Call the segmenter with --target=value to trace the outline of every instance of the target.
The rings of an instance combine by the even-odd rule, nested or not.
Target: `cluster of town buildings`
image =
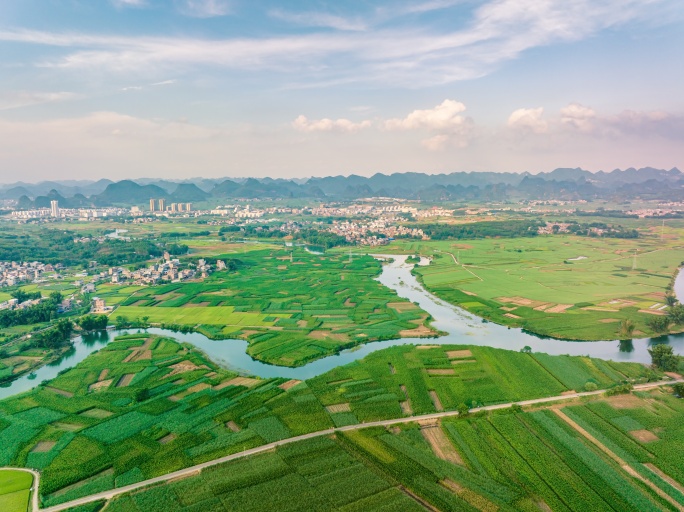
[[[54,272],[63,267],[60,264],[54,265],[37,262],[0,262],[0,287],[11,286],[24,282],[32,282],[40,279],[44,272]]]
[[[348,242],[372,246],[385,245],[395,238],[400,237],[424,239],[425,235],[422,229],[412,228],[394,224],[384,219],[378,219],[365,223],[361,223],[346,221],[335,221],[328,231],[344,237]]]
[[[131,270],[121,267],[111,267],[106,271],[102,272],[97,276],[99,280],[105,280],[117,284],[125,282],[138,285],[151,285],[160,283],[165,281],[176,282],[192,279],[204,279],[214,270],[213,266],[202,259],[199,260],[197,265],[191,264],[181,264],[178,259],[171,259],[168,253],[165,253],[163,262],[153,264],[147,267],[135,270]],[[217,261],[216,270],[222,270],[226,268],[225,262],[221,260]]]
[[[192,212],[192,203],[188,203],[174,202],[167,205],[165,199],[149,199],[149,211],[153,213],[157,212],[161,213],[166,212],[171,213]],[[142,213],[138,207],[134,207],[136,213]],[[135,211],[132,208],[131,212]]]

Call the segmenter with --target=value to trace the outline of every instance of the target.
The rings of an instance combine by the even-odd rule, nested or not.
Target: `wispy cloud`
[[[200,18],[208,18],[224,16],[232,13],[232,3],[227,0],[181,0],[179,6],[179,10],[183,15]]]
[[[523,108],[515,110],[509,117],[507,124],[508,127],[513,129],[520,130],[524,133],[528,133],[530,132],[539,134],[548,132],[548,122],[542,118],[544,109],[540,107],[538,108]]]
[[[76,98],[76,94],[69,92],[45,92],[23,91],[17,92],[0,93],[0,110],[7,110],[41,104],[67,101]]]
[[[269,11],[269,16],[294,24],[307,27],[317,27],[330,28],[343,31],[362,31],[367,30],[368,26],[364,21],[354,18],[351,19],[336,15],[320,12],[312,12],[294,13],[277,9]]]
[[[304,85],[358,82],[391,84],[395,86],[414,87],[443,84],[482,76],[494,70],[504,62],[515,59],[531,48],[584,39],[603,30],[636,20],[656,17],[660,7],[667,8],[676,0],[579,0],[572,2],[561,0],[491,0],[472,11],[471,19],[462,27],[451,31],[435,30],[427,25],[412,29],[380,28],[370,31],[358,31],[363,25],[347,20],[301,13],[302,21],[318,21],[320,25],[347,27],[345,31],[326,31],[288,36],[253,38],[206,39],[160,37],[126,37],[17,30],[0,30],[0,40],[64,47],[66,51],[56,60],[52,53],[43,59],[42,65],[70,69],[95,69],[109,72],[154,71],[167,73],[180,67],[187,69],[208,66],[248,70],[270,70],[297,77]],[[197,14],[216,15],[228,12],[228,4],[217,0],[207,1],[193,0],[183,5],[192,5]],[[424,6],[435,8],[448,2],[427,2]]]

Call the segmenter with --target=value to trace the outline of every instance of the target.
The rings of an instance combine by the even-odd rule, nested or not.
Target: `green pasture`
[[[25,471],[9,470],[0,469],[0,509],[4,512],[28,512],[31,489],[33,482],[33,475]]]
[[[653,311],[665,305],[664,295],[683,259],[678,239],[650,237],[626,240],[568,236],[542,236],[534,238],[422,242],[407,242],[396,245],[392,250],[419,253],[433,259],[429,266],[416,268],[417,274],[427,288],[441,298],[498,323],[523,327],[533,332],[568,339],[610,339],[618,337],[621,320],[630,319],[636,326],[634,337],[652,335],[646,323]],[[515,301],[520,298],[532,301],[529,306]],[[553,306],[562,307],[564,312],[553,312]],[[634,252],[638,255],[634,269]]]
[[[241,337],[249,342],[248,352],[253,357],[273,364],[296,366],[365,342],[409,336],[424,336],[436,333],[426,328],[413,331],[427,323],[428,315],[373,279],[381,272],[380,262],[368,256],[355,256],[350,263],[347,255],[312,255],[299,248],[265,248],[260,244],[260,249],[241,254],[221,254],[219,258],[234,258],[240,261],[238,270],[233,272],[216,272],[201,282],[173,283],[140,289],[121,302],[121,306],[112,313],[112,318],[147,319],[150,323],[182,325],[194,328],[213,338]]]
[[[44,507],[149,478],[252,447],[330,427],[458,408],[462,404],[477,406],[556,395],[571,389],[583,390],[588,382],[607,387],[625,381],[654,375],[641,365],[567,356],[556,357],[469,346],[395,347],[373,353],[364,359],[303,382],[291,382],[285,387],[286,379],[237,379],[238,374],[220,368],[200,353],[173,340],[140,333],[120,337],[79,364],[32,391],[0,401],[0,466],[32,467],[41,471],[41,498]]]

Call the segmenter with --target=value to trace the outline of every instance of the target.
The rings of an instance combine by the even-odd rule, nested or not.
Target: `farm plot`
[[[0,509],[4,512],[27,512],[29,507],[30,491],[33,481],[33,475],[25,471],[7,470],[0,470]]]
[[[380,264],[369,256],[359,256],[351,262],[339,255],[313,255],[297,249],[290,262],[290,250],[270,249],[251,252],[241,256],[241,265],[236,272],[217,272],[201,283],[174,283],[142,290],[127,298],[113,315],[169,326],[188,326],[216,339],[238,337],[249,341],[248,353],[253,357],[273,364],[296,366],[366,342],[410,336],[428,336],[436,334],[427,324],[428,315],[415,305],[402,299],[373,279],[380,271]]]
[[[569,236],[553,236],[536,238],[469,240],[467,249],[452,242],[421,242],[420,253],[433,259],[429,266],[417,267],[416,271],[426,288],[441,298],[500,324],[523,327],[534,332],[561,338],[587,340],[618,338],[621,321],[629,319],[643,335],[653,334],[646,322],[664,304],[666,290],[681,261],[681,246],[677,240],[662,241],[656,238],[648,237],[631,240],[604,239]],[[636,269],[632,269],[635,251],[639,253]]]

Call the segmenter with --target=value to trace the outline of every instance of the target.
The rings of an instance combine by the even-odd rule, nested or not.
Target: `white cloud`
[[[386,121],[384,126],[389,130],[408,130],[425,128],[431,130],[451,130],[462,127],[467,119],[460,115],[466,108],[463,103],[453,100],[447,99],[432,109],[420,110],[415,110],[409,114],[404,118],[399,119],[397,118]]]
[[[367,120],[356,123],[344,118],[333,120],[326,118],[318,120],[309,120],[305,115],[300,115],[293,121],[292,125],[296,130],[304,132],[342,132],[351,133],[371,127],[371,121]]]
[[[180,12],[187,16],[199,18],[207,18],[224,16],[230,14],[232,11],[232,6],[230,1],[226,0],[183,0],[179,8]]]
[[[572,128],[585,132],[590,132],[594,127],[594,122],[596,118],[596,113],[592,108],[586,107],[577,103],[572,103],[560,110],[561,118],[561,123]]]
[[[17,92],[0,93],[0,110],[9,110],[34,105],[66,101],[76,98],[76,94],[69,92],[45,92],[23,91]]]
[[[268,13],[271,17],[299,25],[311,27],[317,27],[330,28],[343,31],[362,31],[368,28],[366,24],[362,20],[356,19],[350,19],[331,14],[319,12],[315,12],[293,13],[280,10],[273,10]]]
[[[543,114],[543,108],[523,108],[515,110],[509,117],[507,123],[507,127],[522,130],[523,132],[542,133],[546,133],[548,130],[548,123],[542,118]]]
[[[169,79],[171,80],[166,80],[158,82],[152,83],[151,86],[158,86],[171,85],[176,83],[178,81],[174,79]]]

